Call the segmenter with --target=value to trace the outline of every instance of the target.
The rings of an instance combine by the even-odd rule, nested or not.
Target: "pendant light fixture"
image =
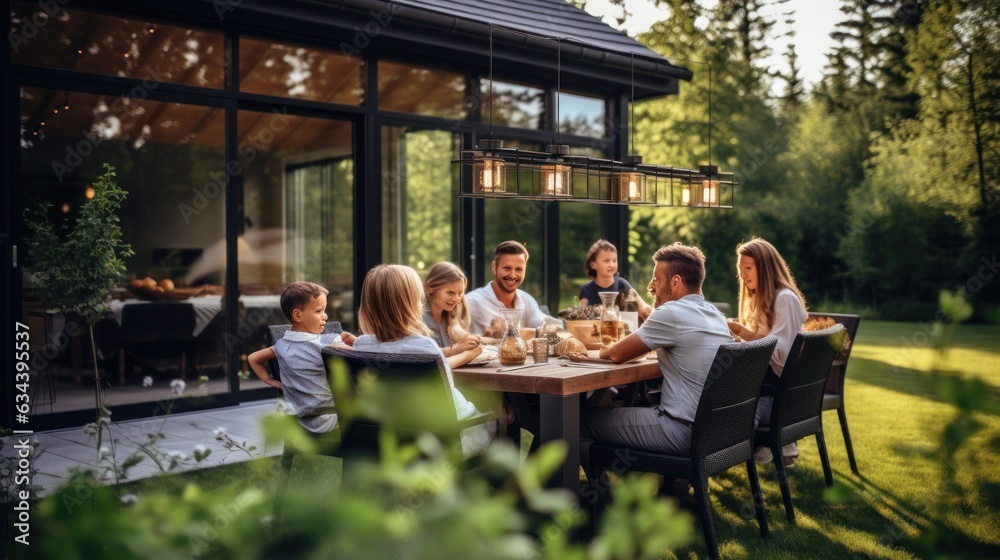
[[[635,203],[646,202],[646,176],[638,167],[642,162],[642,156],[629,153],[623,159],[621,166],[617,166],[611,176],[611,197],[613,201],[621,203]],[[630,51],[630,87],[629,110],[629,135],[628,148],[634,147],[634,51]],[[625,151],[630,152],[631,149]]]
[[[459,158],[452,162],[460,166],[460,197],[489,198],[507,197],[531,200],[559,200],[621,205],[639,205],[677,207],[733,208],[736,181],[734,174],[722,172],[711,161],[712,108],[711,89],[712,74],[709,66],[709,164],[692,169],[643,163],[642,155],[630,153],[619,160],[571,155],[569,146],[560,142],[561,46],[564,40],[587,44],[581,41],[559,37],[538,36],[491,24],[489,28],[489,135],[478,141],[474,149],[461,150]],[[503,147],[503,141],[493,138],[493,39],[495,27],[517,34],[557,41],[557,73],[555,103],[555,140],[542,152]],[[625,152],[634,150],[634,50],[630,54],[629,135]],[[586,192],[574,193],[574,187],[585,187]]]
[[[506,193],[506,163],[498,151],[503,148],[503,142],[492,138],[493,133],[493,26],[491,23],[489,39],[490,64],[489,71],[489,117],[490,129],[488,137],[477,142],[477,153],[472,155],[473,185],[474,192],[499,194]]]
[[[561,76],[561,44],[562,38],[557,37],[557,76],[556,93],[554,101],[555,105],[555,127],[556,137],[554,142],[546,147],[546,152],[550,157],[546,158],[544,163],[539,167],[541,194],[550,197],[572,197],[571,170],[563,158],[569,154],[569,146],[559,142],[561,125],[560,118]]]
[[[689,205],[697,207],[721,207],[724,196],[731,199],[734,194],[733,188],[736,184],[734,173],[726,173],[720,172],[718,166],[712,164],[712,129],[713,125],[712,112],[712,67],[706,64],[708,75],[708,165],[699,166],[700,182],[694,188],[693,195],[689,201]]]

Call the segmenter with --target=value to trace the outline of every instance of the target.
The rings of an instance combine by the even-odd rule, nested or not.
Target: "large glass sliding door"
[[[229,392],[225,347],[222,343],[227,318],[223,305],[225,269],[225,181],[213,181],[213,173],[226,168],[224,110],[215,107],[30,87],[21,88],[21,151],[19,184],[26,209],[47,205],[49,221],[72,228],[105,162],[115,166],[118,183],[128,194],[119,213],[124,240],[136,253],[126,261],[128,277],[163,289],[119,289],[110,304],[108,315],[95,326],[98,372],[106,389],[110,407],[171,399],[170,381],[184,378],[189,388],[184,395],[202,397]],[[93,408],[94,367],[87,324],[50,308],[37,292],[31,275],[24,275],[23,316],[32,323],[37,376],[33,416]],[[25,265],[30,268],[33,255],[26,255]]]
[[[385,261],[410,265],[422,275],[439,261],[458,262],[458,198],[457,179],[451,161],[459,141],[459,136],[447,131],[411,129],[404,127],[382,127],[382,201],[383,257]]]
[[[351,122],[296,116],[273,112],[238,111],[237,137],[244,148],[239,150],[243,201],[243,223],[237,243],[240,286],[240,317],[237,340],[244,361],[249,353],[264,346],[267,325],[288,323],[279,306],[280,293],[287,283],[298,280],[314,282],[328,288],[329,321],[340,321],[345,329],[354,330],[353,306],[354,302],[353,267],[354,243],[354,166]],[[242,382],[241,389],[265,387],[255,377]]]

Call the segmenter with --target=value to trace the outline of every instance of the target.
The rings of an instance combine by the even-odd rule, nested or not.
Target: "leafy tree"
[[[913,68],[912,85],[921,95],[921,115],[925,121],[933,121],[939,125],[933,133],[964,139],[949,154],[948,175],[942,177],[950,182],[953,188],[975,196],[961,213],[974,217],[965,259],[969,266],[985,255],[990,255],[1000,243],[1000,216],[998,184],[1000,180],[1000,89],[1000,71],[995,63],[1000,53],[1000,3],[995,0],[977,1],[943,0],[928,4],[913,38],[913,48],[907,59]],[[996,287],[987,286],[982,295],[994,301],[1000,293]]]
[[[936,297],[940,289],[953,287],[968,275],[956,261],[966,238],[967,225],[960,217],[962,207],[968,205],[968,197],[954,191],[950,182],[939,179],[948,174],[949,153],[962,143],[962,136],[948,135],[933,122],[905,124],[893,135],[876,140],[870,172],[861,187],[852,191],[849,202],[850,218],[841,252],[853,278],[866,291],[860,295],[896,318],[911,319],[933,316]]]
[[[93,324],[102,319],[110,309],[106,302],[112,291],[125,277],[125,259],[134,254],[129,244],[123,243],[118,212],[128,193],[121,189],[115,179],[115,167],[104,163],[104,173],[91,185],[95,194],[82,205],[74,223],[51,224],[47,216],[47,204],[25,212],[26,225],[33,235],[26,240],[30,264],[25,268],[34,276],[35,288],[44,306],[81,319],[88,324],[94,370],[97,449],[100,449],[102,428],[111,415],[104,403]]]

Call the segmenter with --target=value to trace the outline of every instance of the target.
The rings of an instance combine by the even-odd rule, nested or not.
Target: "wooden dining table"
[[[550,487],[564,487],[575,494],[579,492],[581,395],[615,386],[659,378],[661,374],[657,360],[644,357],[622,364],[615,364],[607,360],[596,361],[596,351],[590,351],[590,355],[595,361],[572,362],[564,358],[549,358],[549,362],[511,371],[503,371],[505,366],[493,365],[455,368],[452,373],[458,389],[468,388],[478,390],[539,395],[540,399],[540,444],[562,439],[567,447],[567,455],[563,467],[546,483]],[[533,363],[530,356],[525,365]]]

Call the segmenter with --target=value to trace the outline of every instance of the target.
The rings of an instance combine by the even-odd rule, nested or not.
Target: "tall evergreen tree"
[[[783,117],[787,117],[793,114],[801,107],[806,95],[804,82],[800,74],[801,68],[798,63],[798,55],[796,51],[794,43],[789,43],[784,54],[785,59],[788,65],[787,72],[779,73],[779,77],[786,83],[782,94],[779,99],[780,103],[779,107]]]

